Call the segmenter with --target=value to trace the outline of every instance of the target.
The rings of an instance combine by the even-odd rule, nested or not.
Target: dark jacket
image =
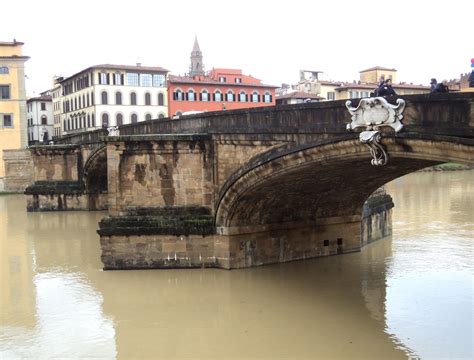
[[[378,96],[384,96],[397,95],[391,85],[385,84],[378,88]]]
[[[449,92],[449,88],[442,83],[438,83],[433,91],[435,93],[444,93]]]

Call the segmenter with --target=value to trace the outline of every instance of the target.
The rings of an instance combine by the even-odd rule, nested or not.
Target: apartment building
[[[3,150],[23,148],[27,146],[27,116],[24,63],[30,58],[22,54],[22,47],[24,43],[14,40],[11,42],[0,42],[0,192],[3,188],[4,184],[5,170],[3,158]]]
[[[53,109],[51,91],[40,93],[42,94],[38,97],[31,98],[27,100],[27,112],[28,134],[28,144],[31,145],[47,143],[52,139],[54,132],[54,124]]]
[[[170,75],[168,81],[168,94],[169,114],[173,116],[192,111],[216,111],[267,106],[275,105],[275,92],[276,86],[263,84],[260,80],[252,76],[243,74],[241,69],[215,68],[205,73],[202,54],[196,37],[191,55],[190,73],[184,76],[180,76]]]
[[[359,72],[359,80],[350,82],[321,80],[320,76],[321,71],[300,70],[300,79],[298,83],[292,87],[293,90],[306,92],[320,96],[326,100],[340,100],[344,99],[368,97],[372,91],[376,88],[381,78],[388,79],[392,79],[392,86],[398,95],[404,95],[430,93],[430,86],[419,85],[403,82],[397,83],[397,69],[376,66],[371,68],[366,69]]]
[[[57,82],[61,88],[61,95],[59,99],[60,113],[61,135],[84,131],[123,125],[151,119],[168,117],[167,90],[167,70],[161,67],[150,67],[139,64],[134,66],[105,64],[92,66],[77,73],[67,78],[58,78]]]

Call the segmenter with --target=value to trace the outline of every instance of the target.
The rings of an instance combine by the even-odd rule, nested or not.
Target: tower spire
[[[197,35],[195,35],[195,40],[191,54],[191,60],[190,71],[189,75],[192,77],[197,76],[204,75],[204,67],[202,57],[203,59],[202,53],[199,46],[197,38]]]

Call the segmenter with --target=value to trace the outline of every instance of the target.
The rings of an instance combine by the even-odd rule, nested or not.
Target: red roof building
[[[203,70],[202,55],[196,38],[191,57],[190,75],[184,76],[178,76],[170,75],[168,79],[168,96],[169,116],[180,115],[187,112],[194,111],[216,111],[267,106],[275,105],[275,92],[276,86],[262,84],[260,80],[249,75],[244,75],[240,69],[226,69],[222,68],[214,69],[206,73]]]

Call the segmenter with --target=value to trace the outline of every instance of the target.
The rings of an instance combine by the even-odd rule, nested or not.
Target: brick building
[[[170,116],[179,115],[191,111],[215,111],[275,105],[275,92],[276,86],[262,84],[260,80],[249,75],[244,75],[240,69],[235,69],[215,68],[206,73],[204,67],[202,60],[202,55],[196,38],[191,55],[190,73],[185,76],[178,76],[170,75],[168,79],[168,103]]]

